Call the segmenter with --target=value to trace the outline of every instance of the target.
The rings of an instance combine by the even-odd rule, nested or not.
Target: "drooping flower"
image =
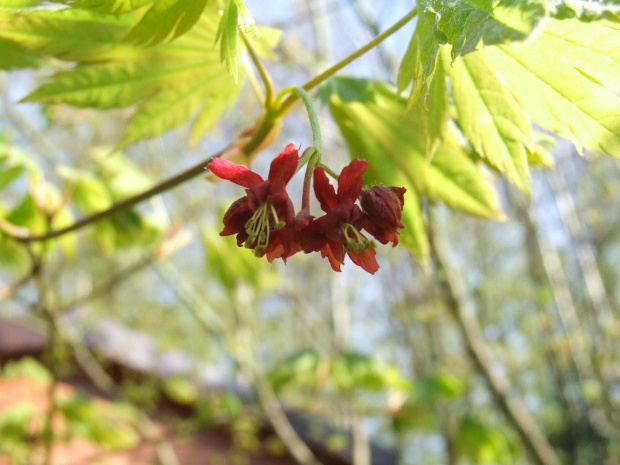
[[[246,167],[217,157],[208,165],[211,172],[217,176],[246,188],[246,196],[242,197],[234,202],[224,216],[224,230],[219,234],[223,236],[237,234],[237,244],[254,250],[257,255],[272,254],[273,258],[290,256],[290,237],[288,240],[294,217],[294,208],[286,190],[286,186],[293,176],[298,166],[299,155],[295,145],[291,143],[271,163],[269,174],[266,180]]]
[[[364,228],[377,240],[383,244],[392,243],[394,248],[398,243],[399,229],[403,229],[402,218],[402,212],[404,204],[404,194],[407,190],[403,187],[385,186],[375,186],[363,190],[360,197],[360,203],[363,211],[366,217],[364,224]]]
[[[333,270],[339,271],[347,253],[353,262],[373,275],[379,268],[373,243],[361,233],[365,216],[359,206],[355,203],[361,192],[363,184],[362,176],[368,166],[366,161],[355,159],[346,167],[342,171],[338,179],[338,191],[331,185],[323,168],[317,167],[314,172],[314,188],[315,194],[325,215],[311,222],[304,231],[301,241],[301,246],[305,252],[320,250],[323,258],[327,257]]]

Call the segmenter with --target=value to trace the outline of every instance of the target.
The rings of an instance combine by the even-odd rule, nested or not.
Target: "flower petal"
[[[280,182],[287,184],[294,175],[298,165],[299,159],[299,154],[294,144],[290,143],[285,148],[271,163],[268,179],[273,182]]]
[[[328,178],[323,168],[317,167],[314,171],[314,189],[317,200],[318,200],[323,211],[328,212],[339,202],[334,188],[330,183]]]
[[[246,167],[221,158],[214,158],[208,167],[212,173],[221,178],[242,186],[248,188],[258,183],[263,181],[262,177],[256,173],[253,172]]]
[[[366,160],[354,159],[350,164],[343,169],[338,179],[338,198],[340,202],[344,202],[346,200],[350,200],[353,202],[357,199],[361,192],[363,185],[363,174],[366,170],[367,166]]]
[[[221,236],[225,236],[239,233],[245,230],[245,225],[252,216],[253,212],[250,207],[247,196],[245,196],[233,202],[233,203],[223,217],[224,228],[220,234]]]
[[[354,263],[362,268],[369,273],[373,274],[379,269],[379,265],[376,259],[376,252],[374,248],[371,247],[359,252],[352,250],[347,252],[349,256]]]
[[[321,254],[323,258],[327,257],[333,270],[339,272],[341,271],[341,266],[344,262],[345,248],[341,245],[328,242],[321,250]],[[331,245],[335,245],[334,249],[332,249]]]

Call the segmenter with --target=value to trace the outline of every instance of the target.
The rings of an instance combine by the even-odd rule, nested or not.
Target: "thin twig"
[[[417,15],[417,7],[414,8],[402,18],[393,25],[360,48],[323,72],[306,82],[302,87],[304,90],[309,91],[330,77],[350,63],[373,48],[403,27]],[[278,109],[278,114],[282,115],[287,112],[290,107],[294,104],[298,97],[292,94],[282,102]]]
[[[366,28],[374,35],[379,34],[380,30],[378,22],[373,18],[371,16],[370,12],[361,5],[359,0],[349,0],[352,9]],[[381,59],[386,68],[392,75],[396,75],[398,64],[398,60],[391,54],[388,51],[384,44],[379,44],[377,48]]]
[[[171,189],[193,178],[205,173],[206,168],[212,159],[224,153],[220,152],[211,156],[206,159],[182,172],[163,181],[149,189],[143,192],[116,203],[107,209],[83,218],[66,227],[55,230],[51,230],[44,234],[40,235],[25,234],[22,228],[18,230],[4,227],[0,222],[0,227],[10,236],[19,242],[26,243],[49,240],[73,232],[135,205],[154,196]]]

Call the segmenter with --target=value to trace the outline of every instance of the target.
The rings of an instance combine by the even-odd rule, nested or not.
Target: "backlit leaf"
[[[532,120],[544,128],[555,132],[573,142],[577,147],[606,153],[620,158],[620,98],[613,90],[600,84],[593,76],[597,76],[613,85],[617,84],[611,77],[610,70],[617,65],[617,55],[606,67],[600,66],[601,61],[595,57],[606,54],[616,56],[616,50],[603,48],[608,52],[594,52],[589,54],[595,65],[589,67],[585,58],[569,58],[569,54],[574,51],[574,45],[565,50],[557,49],[557,36],[553,35],[550,42],[547,34],[543,33],[538,41],[511,46],[489,47],[480,52],[486,61],[493,64],[494,71],[503,80]],[[605,42],[615,39],[620,44],[620,29],[606,28],[599,31]],[[573,20],[570,28],[572,37],[579,37],[574,32],[582,28],[589,30],[592,26]],[[589,40],[582,35],[582,39],[587,44]],[[576,62],[581,68],[572,65],[571,61]]]
[[[191,29],[199,19],[205,8],[208,0],[156,0],[144,15],[138,24],[134,26],[124,39],[139,44],[155,45],[165,40],[169,37],[173,39],[177,38]]]
[[[616,21],[620,21],[620,3],[616,0],[567,0],[559,2],[553,2],[553,16],[559,19],[571,19],[576,18],[586,22],[602,19],[608,19]]]
[[[238,74],[238,59],[239,55],[238,32],[239,11],[235,0],[227,0],[223,15],[220,22],[216,37],[216,42],[220,41],[220,60],[225,63],[230,74],[235,78]]]
[[[214,110],[214,116],[218,117],[223,109],[216,105],[209,105],[208,100],[212,95],[212,90],[204,86],[202,82],[195,80],[190,85],[181,87],[154,97],[141,106],[140,110],[130,120],[126,133],[119,143],[119,147],[125,146],[149,136],[154,133],[158,134],[164,132],[170,128],[178,126],[182,124],[193,116],[199,108],[205,106],[205,102],[210,110]],[[212,85],[216,87],[230,78],[226,70],[222,69],[217,77],[212,75]],[[204,125],[207,130],[208,126]]]
[[[0,69],[5,70],[28,68],[35,68],[41,65],[42,57],[39,56],[25,49],[19,45],[11,41],[1,38],[0,39]]]
[[[449,113],[449,99],[445,69],[448,65],[440,60],[437,64],[434,78],[430,85],[427,97],[423,105],[418,105],[412,110],[418,112],[417,119],[422,122],[423,132],[426,143],[426,156],[431,160],[436,150],[443,141],[446,133]]]
[[[498,2],[491,0],[469,0],[457,2],[446,0],[432,1],[439,16],[437,28],[445,34],[452,47],[452,56],[456,57],[473,51],[481,45],[492,45],[525,39],[538,21],[544,17],[545,11],[543,7],[535,3],[511,0],[502,0]],[[495,11],[500,6],[500,14],[496,16]],[[527,14],[517,15],[517,10]],[[534,8],[535,12],[530,10]]]
[[[618,44],[620,40],[620,25],[603,21],[585,25],[577,21],[566,21],[550,20],[546,25],[540,40],[553,49],[554,53],[560,56],[587,77],[620,94],[620,48]]]
[[[101,13],[120,14],[134,11],[153,2],[155,0],[63,0],[59,3],[63,3],[70,6],[75,9],[84,9],[96,11]]]
[[[529,176],[527,156],[532,144],[532,134],[531,123],[513,95],[480,53],[471,53],[446,66],[452,85],[452,95],[457,109],[459,126],[474,148],[489,164],[502,173],[523,192],[529,192]]]
[[[535,27],[546,15],[546,8],[537,2],[522,2],[514,0],[465,0],[461,1],[443,0],[427,0],[419,3],[420,14],[414,33],[399,70],[398,87],[400,92],[414,79],[414,86],[411,93],[410,107],[426,95],[435,69],[440,46],[447,43],[452,44],[452,58],[474,51],[482,45],[491,45],[523,40],[533,31]]]
[[[426,144],[421,123],[414,112],[405,115],[406,100],[397,97],[394,91],[380,83],[352,79],[338,78],[331,87],[332,91],[329,101],[330,109],[349,147],[352,157],[361,157],[371,160],[367,174],[368,180],[389,185],[403,186],[407,188],[403,218],[406,228],[402,234],[404,239],[420,257],[429,252],[416,194],[433,200],[440,200],[452,208],[488,218],[500,218],[501,214],[497,195],[487,175],[478,168],[452,134],[448,131],[442,144],[438,146],[431,162],[426,158]],[[341,94],[339,89],[359,88],[362,83],[365,87],[365,92],[357,92],[357,101],[354,94]]]
[[[24,44],[38,52],[51,54],[59,58],[79,61],[80,65],[74,69],[59,72],[23,100],[52,104],[66,103],[79,107],[92,107],[102,109],[138,105],[125,134],[118,146],[123,146],[143,138],[155,136],[184,123],[200,112],[192,133],[192,139],[195,143],[224,110],[227,104],[236,97],[239,86],[226,73],[214,45],[219,18],[215,5],[209,7],[190,31],[173,42],[146,47],[119,41],[128,33],[132,23],[130,16],[113,16],[85,10],[33,12],[28,17]],[[0,36],[14,34],[9,27],[9,32],[0,30]],[[67,32],[55,33],[58,28]]]
[[[121,37],[125,34],[132,23],[132,19],[127,16],[123,17],[70,9],[58,10],[37,9],[32,11],[6,10],[0,10],[0,37],[17,42],[20,46],[38,54],[47,55],[66,60],[79,60],[85,62],[93,62],[115,58],[126,58],[136,52],[134,47],[117,43]]]
[[[447,37],[436,28],[437,16],[431,11],[420,12],[415,30],[398,72],[398,89],[401,93],[413,80],[413,86],[409,103],[410,107],[418,102],[421,98],[426,96],[435,71],[440,45],[447,43]]]

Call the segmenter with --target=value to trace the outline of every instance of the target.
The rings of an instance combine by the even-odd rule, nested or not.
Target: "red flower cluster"
[[[299,163],[299,153],[293,144],[288,144],[280,155],[273,160],[267,180],[245,167],[220,158],[214,159],[209,166],[212,173],[223,179],[229,180],[246,188],[246,195],[234,202],[224,216],[224,229],[220,234],[224,236],[236,234],[238,245],[253,249],[257,256],[266,256],[270,262],[277,258],[285,259],[301,251],[308,253],[320,250],[322,257],[327,257],[333,270],[339,271],[346,254],[358,265],[371,274],[375,273],[379,267],[375,256],[374,243],[363,234],[364,230],[381,243],[397,245],[399,232],[404,226],[401,221],[405,188],[378,186],[363,190],[363,176],[368,162],[356,159],[343,169],[338,178],[338,191],[331,185],[323,168],[319,167],[314,170],[314,192],[325,214],[317,219],[304,210],[296,214],[285,187],[296,171]]]

